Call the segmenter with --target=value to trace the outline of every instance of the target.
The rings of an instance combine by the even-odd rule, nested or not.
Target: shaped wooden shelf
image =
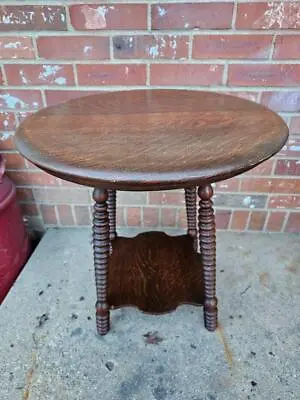
[[[112,243],[112,252],[109,262],[108,287],[108,302],[111,309],[126,306],[134,306],[147,313],[157,314],[164,313],[174,310],[179,304],[186,304],[203,305],[204,294],[203,281],[203,274],[200,255],[193,250],[193,240],[189,235],[177,236],[170,236],[162,232],[147,232],[140,234],[133,238],[117,237]]]

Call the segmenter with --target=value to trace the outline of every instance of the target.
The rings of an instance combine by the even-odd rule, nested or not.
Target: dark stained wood
[[[215,220],[212,201],[213,191],[211,185],[206,185],[208,186],[199,187],[198,194],[200,198],[199,207],[199,238],[203,269],[204,281],[204,317],[205,327],[210,331],[215,331],[217,327],[217,314],[216,281],[216,235]]]
[[[91,186],[122,190],[156,190],[197,186],[229,178],[254,167],[278,152],[287,140],[288,128],[284,122],[278,115],[261,105],[236,97],[208,92],[181,90],[139,90],[97,94],[73,100],[41,110],[22,122],[16,133],[16,143],[20,152],[33,163],[48,172],[63,179]]]
[[[112,243],[113,250],[109,263],[109,274],[108,301],[111,308],[117,308],[123,306],[134,306],[145,312],[157,314],[168,312],[175,309],[180,304],[189,303],[202,306],[204,297],[203,290],[203,281],[200,255],[193,251],[193,239],[188,235],[171,237],[162,232],[146,232],[138,235],[134,238],[117,237]]]
[[[157,313],[168,312],[183,303],[204,304],[204,319],[206,328],[213,332],[217,327],[216,266],[215,221],[211,198],[213,193],[211,183],[235,176],[254,167],[278,152],[286,142],[289,129],[280,117],[263,106],[237,97],[208,92],[177,90],[139,90],[98,94],[77,99],[41,110],[22,122],[16,133],[16,143],[20,152],[33,163],[47,172],[60,178],[96,188],[93,194],[94,201],[93,242],[97,296],[96,311],[97,330],[102,336],[109,331],[109,309],[127,305],[135,306],[146,312]],[[153,232],[141,234],[132,239],[116,237],[116,190],[165,190],[185,187],[188,227],[188,235],[173,238],[163,233]],[[199,243],[201,254],[196,253],[195,239],[197,231],[195,189],[199,185]]]
[[[198,247],[197,240],[197,211],[196,202],[197,198],[196,189],[195,187],[193,188],[186,188],[185,190],[185,194],[186,212],[187,216],[188,234],[193,238],[194,244],[194,249],[196,252]]]
[[[93,230],[93,240],[94,258],[95,276],[97,297],[96,308],[96,322],[97,330],[100,335],[105,335],[109,329],[109,308],[107,300],[108,284],[108,272],[109,250],[110,241],[109,240],[109,223],[107,205],[108,194],[106,190],[97,188],[93,191],[93,198],[95,201],[94,207]]]
[[[108,205],[109,221],[110,239],[111,241],[115,239],[117,234],[116,231],[116,190],[109,190],[108,193]]]

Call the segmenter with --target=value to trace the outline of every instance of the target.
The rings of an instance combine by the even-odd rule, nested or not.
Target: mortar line
[[[193,46],[193,35],[191,34],[189,34],[188,50],[188,60],[192,60]]]
[[[56,64],[67,65],[73,62],[84,65],[103,64],[142,64],[150,62],[154,64],[183,64],[187,65],[191,64],[196,65],[207,65],[216,64],[223,65],[227,64],[236,65],[292,65],[300,65],[300,60],[291,59],[279,60],[257,59],[251,59],[245,58],[241,59],[227,58],[220,59],[216,58],[205,58],[201,59],[191,58],[192,59],[179,58],[175,59],[171,58],[165,58],[157,59],[149,57],[149,58],[118,59],[104,60],[79,60],[75,58],[73,59],[39,59],[41,58],[33,59],[3,59],[0,61],[4,64],[29,65]],[[291,90],[293,86],[287,87]],[[113,36],[108,37],[112,40]],[[295,87],[299,87],[295,83]]]
[[[79,86],[78,79],[78,77],[77,70],[75,62],[73,65],[72,63],[73,71],[75,86],[77,87]]]
[[[287,210],[286,213],[284,220],[282,225],[281,232],[285,232],[287,224],[291,211],[289,210]]]
[[[276,37],[277,39],[277,35],[276,32],[273,36],[272,41],[270,48],[269,57],[269,61],[272,61],[273,59],[275,47]]]
[[[235,26],[236,22],[237,10],[237,0],[234,0],[233,10],[232,21],[232,27],[231,25],[232,31],[236,31],[236,27]]]

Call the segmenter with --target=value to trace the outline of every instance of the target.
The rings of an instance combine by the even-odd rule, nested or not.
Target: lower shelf
[[[148,232],[140,234],[133,238],[117,237],[112,244],[112,252],[109,262],[108,287],[108,301],[111,308],[117,308],[127,306],[137,307],[144,312],[157,314],[171,311],[181,304],[187,304],[202,305],[204,297],[203,274],[200,255],[193,250],[193,239],[187,235],[173,237],[161,232]]]

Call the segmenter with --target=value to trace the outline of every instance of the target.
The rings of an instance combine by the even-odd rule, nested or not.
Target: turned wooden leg
[[[216,239],[215,220],[213,207],[213,203],[211,199],[213,192],[211,185],[207,185],[198,188],[198,194],[200,198],[199,207],[199,235],[200,249],[204,274],[204,317],[205,327],[210,331],[214,331],[217,327],[217,314],[216,281]]]
[[[185,195],[186,211],[187,217],[188,233],[194,240],[194,250],[197,252],[198,247],[197,242],[197,207],[196,203],[197,199],[196,191],[196,187],[192,188],[186,188],[185,191]]]
[[[108,270],[109,248],[110,241],[109,240],[109,221],[107,207],[108,191],[103,189],[95,188],[93,194],[93,198],[95,202],[94,207],[93,232],[93,242],[94,258],[95,276],[97,297],[96,308],[96,320],[97,330],[100,335],[105,335],[109,329],[109,306],[107,302],[108,282]]]
[[[108,205],[109,221],[110,241],[113,241],[116,237],[117,236],[116,229],[116,190],[109,190],[108,193]]]

